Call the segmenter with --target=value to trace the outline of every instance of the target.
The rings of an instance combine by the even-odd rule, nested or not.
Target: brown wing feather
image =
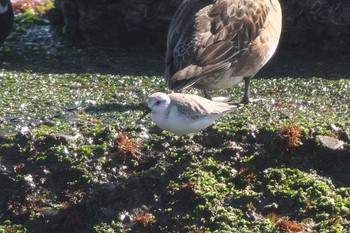
[[[214,0],[185,0],[179,7],[174,15],[169,27],[167,39],[166,65],[165,78],[167,80],[169,80],[173,74],[191,64],[193,59],[196,55],[197,48],[196,41],[196,35],[195,22],[196,18],[194,16],[200,9],[207,5],[211,4]]]
[[[264,25],[269,9],[262,1],[252,0],[223,0],[213,1],[194,0],[190,1],[185,1],[178,10],[170,26],[168,36],[168,46],[166,58],[166,70],[165,77],[168,82],[169,88],[175,90],[187,87],[192,85],[203,76],[226,71],[230,66],[234,66],[236,61],[241,57],[243,53],[249,51],[249,45],[256,39]]]

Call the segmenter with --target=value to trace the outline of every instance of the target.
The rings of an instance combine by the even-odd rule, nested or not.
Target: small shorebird
[[[207,99],[196,95],[173,93],[168,95],[160,92],[156,92],[148,97],[147,100],[148,106],[150,110],[152,119],[160,128],[174,133],[179,136],[199,131],[204,129],[211,125],[216,120],[226,113],[231,112],[237,109],[238,105],[230,105],[226,103],[216,102]]]
[[[13,16],[13,11],[12,6],[10,0],[0,0],[0,45],[4,42],[6,38],[9,34],[12,28],[14,15]]]
[[[275,52],[281,34],[282,18],[281,8],[278,0],[185,0],[178,8],[170,24],[167,40],[167,44],[165,78],[170,89],[175,90],[186,88],[191,86],[203,90],[207,98],[211,98],[209,90],[229,88],[240,83],[244,80],[245,84],[245,91],[241,103],[249,103],[250,79],[262,68]]]

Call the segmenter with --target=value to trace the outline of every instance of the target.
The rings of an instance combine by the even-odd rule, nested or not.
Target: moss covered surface
[[[163,53],[153,51],[130,51],[89,48],[63,47],[54,52],[36,48],[26,51],[9,50],[1,56],[0,83],[0,232],[209,232],[348,232],[350,228],[350,146],[350,83],[347,57],[331,57],[298,51],[280,50],[273,60],[252,82],[252,98],[260,100],[223,117],[205,131],[180,138],[160,130],[148,117],[137,123],[146,107],[144,98],[156,91],[167,91],[162,77],[163,67]],[[320,135],[327,135],[344,142],[342,149],[334,150],[323,147],[319,140]],[[242,86],[220,91],[216,95],[230,96],[237,100],[242,97]],[[187,92],[202,94],[194,89]]]

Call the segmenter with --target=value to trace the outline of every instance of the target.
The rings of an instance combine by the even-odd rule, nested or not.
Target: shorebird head
[[[147,100],[148,108],[143,114],[137,121],[137,122],[141,120],[147,115],[150,113],[156,114],[159,113],[166,111],[167,107],[170,103],[170,97],[164,93],[158,92],[156,92],[148,97]]]
[[[147,100],[148,106],[150,109],[152,113],[158,113],[166,111],[167,108],[170,103],[170,98],[167,94],[159,92],[156,92],[148,97]]]

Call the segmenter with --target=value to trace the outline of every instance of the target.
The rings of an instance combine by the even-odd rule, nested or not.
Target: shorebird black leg
[[[240,103],[243,104],[248,104],[250,102],[249,98],[250,86],[250,82],[251,78],[249,75],[248,77],[244,77],[245,86],[245,90],[244,95]]]

